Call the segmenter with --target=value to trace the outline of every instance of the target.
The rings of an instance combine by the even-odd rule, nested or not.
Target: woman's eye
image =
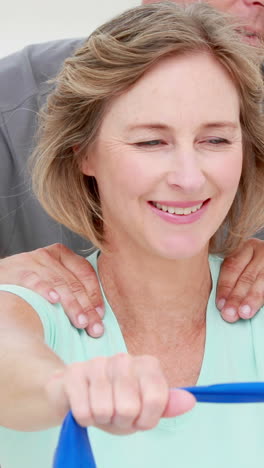
[[[227,139],[221,138],[211,138],[206,141],[213,145],[227,144],[231,144],[230,143]]]
[[[139,146],[149,146],[151,147],[160,145],[164,144],[164,141],[162,140],[148,140],[150,141],[145,141],[137,142],[136,145]]]

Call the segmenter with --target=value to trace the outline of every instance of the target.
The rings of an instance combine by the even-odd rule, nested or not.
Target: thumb
[[[188,411],[192,409],[196,404],[196,400],[194,396],[190,393],[184,390],[176,389],[170,389],[168,401],[165,410],[161,416],[166,418],[173,417],[183,414]]]

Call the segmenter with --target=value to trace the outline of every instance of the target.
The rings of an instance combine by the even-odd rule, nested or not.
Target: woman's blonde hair
[[[41,114],[40,122],[39,141],[33,156],[33,188],[42,205],[51,216],[72,230],[101,247],[103,242],[103,223],[97,186],[94,178],[83,175],[80,169],[80,160],[87,155],[97,136],[106,108],[113,98],[129,88],[152,66],[165,56],[202,52],[206,52],[214,56],[228,72],[236,87],[240,98],[244,156],[242,174],[237,194],[225,221],[211,240],[210,251],[228,255],[242,241],[264,226],[264,129],[262,113],[263,84],[256,53],[252,47],[243,43],[225,17],[207,5],[199,4],[182,6],[169,2],[144,5],[127,11],[97,29],[84,43],[74,56],[66,60],[61,71],[55,80],[55,89],[48,99],[46,107]]]

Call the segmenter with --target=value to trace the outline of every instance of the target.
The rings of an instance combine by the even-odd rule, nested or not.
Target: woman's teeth
[[[190,215],[190,214],[195,212],[200,209],[203,203],[190,207],[185,208],[175,207],[168,206],[159,204],[160,203],[153,202],[153,205],[157,208],[165,212],[167,212],[171,214],[182,215]]]

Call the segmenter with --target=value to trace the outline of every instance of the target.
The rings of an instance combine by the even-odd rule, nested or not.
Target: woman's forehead
[[[108,127],[112,128],[116,125],[120,125],[120,128],[129,128],[144,124],[159,123],[164,126],[180,125],[189,122],[189,124],[200,125],[202,121],[239,121],[239,99],[237,91],[233,82],[223,67],[212,57],[208,54],[202,53],[177,57],[172,57],[164,59],[154,66],[131,88],[113,100],[105,117]]]

